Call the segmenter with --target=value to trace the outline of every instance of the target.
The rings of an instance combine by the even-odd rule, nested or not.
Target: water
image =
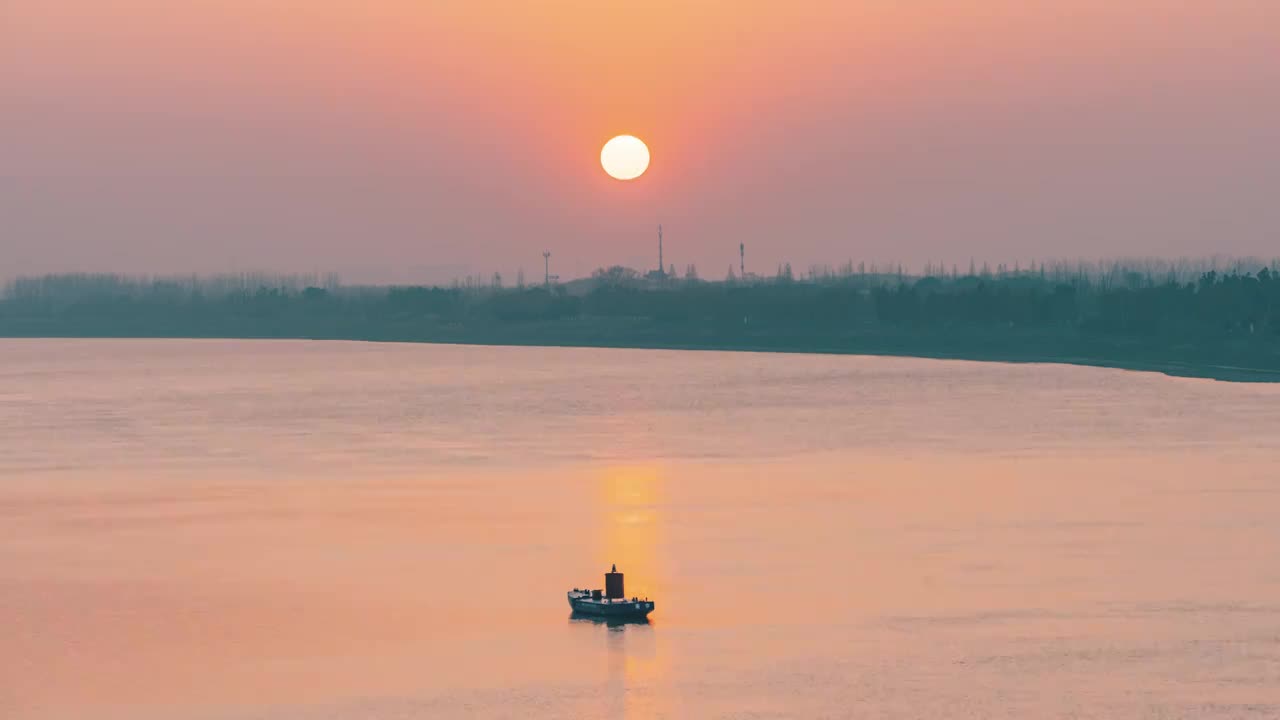
[[[1280,389],[1100,369],[861,357],[290,342],[0,340],[0,717],[17,719],[656,718],[1275,718],[1280,706]],[[613,627],[571,620],[563,594],[570,586],[602,586],[602,573],[614,562],[627,574],[628,593],[653,595],[659,604],[650,624]]]

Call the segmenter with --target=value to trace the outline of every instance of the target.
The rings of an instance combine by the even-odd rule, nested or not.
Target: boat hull
[[[574,593],[570,593],[568,600],[570,606],[576,614],[612,619],[644,619],[655,609],[655,602],[646,600],[595,600],[588,597],[574,597]]]

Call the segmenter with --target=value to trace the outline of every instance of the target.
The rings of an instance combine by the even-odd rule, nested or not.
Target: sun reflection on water
[[[627,596],[653,597],[658,603],[657,613],[662,609],[660,593],[661,564],[659,551],[662,527],[663,475],[656,466],[612,467],[601,474],[598,486],[599,520],[602,524],[597,557],[602,569],[615,564],[625,575]],[[653,700],[658,694],[652,689],[663,675],[663,664],[654,621],[608,625],[604,640],[607,650],[609,700],[614,714],[627,719],[654,716]]]
[[[657,467],[614,467],[602,473],[599,485],[599,519],[603,523],[597,558],[601,568],[607,568],[614,564],[625,574],[627,595],[656,597],[660,572],[658,550],[661,537],[661,509],[663,478]]]

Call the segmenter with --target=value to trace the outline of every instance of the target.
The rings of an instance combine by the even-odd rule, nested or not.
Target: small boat
[[[605,590],[589,590],[575,588],[567,593],[568,601],[575,614],[621,620],[627,619],[638,620],[646,618],[655,608],[655,602],[646,598],[633,597],[627,600],[624,590],[624,575],[613,565],[611,571],[605,574]]]

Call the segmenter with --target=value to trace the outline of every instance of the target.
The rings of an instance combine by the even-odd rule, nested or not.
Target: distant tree
[[[641,276],[639,272],[631,268],[616,265],[608,268],[600,268],[592,272],[592,278],[601,284],[614,285],[632,284]]]

